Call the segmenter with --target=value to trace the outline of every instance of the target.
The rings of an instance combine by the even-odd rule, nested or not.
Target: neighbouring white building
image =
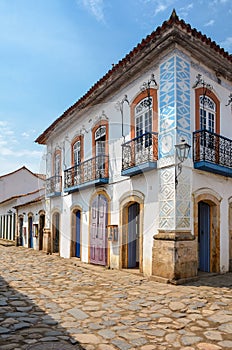
[[[162,280],[177,281],[197,276],[198,270],[208,272],[225,272],[232,268],[232,74],[232,56],[213,41],[180,19],[173,10],[171,17],[149,35],[100,79],[88,92],[58,118],[35,141],[47,146],[46,215],[46,227],[51,233],[51,250],[66,258],[73,256],[79,257],[83,262],[103,265],[112,268],[139,268],[141,273]],[[180,149],[187,151],[185,159],[177,156]]]
[[[41,174],[36,174],[32,172],[24,166],[23,167],[0,177],[0,240],[16,242],[15,244],[37,249],[42,249],[43,229],[43,221],[45,221],[45,177]]]

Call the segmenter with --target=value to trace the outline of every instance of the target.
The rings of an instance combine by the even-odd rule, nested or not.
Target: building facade
[[[35,247],[36,243],[33,224],[37,224],[37,219],[36,214],[44,212],[45,204],[45,177],[41,174],[35,174],[24,166],[23,167],[13,172],[0,177],[0,239],[6,241],[11,241],[18,245],[23,245],[27,247]],[[32,209],[31,205],[35,202],[40,206]],[[20,208],[24,209],[20,213]]]
[[[23,203],[15,205],[14,208],[16,212],[16,220],[17,224],[16,237],[16,241],[18,246],[23,246],[28,248],[32,248],[36,250],[45,250],[44,241],[45,213],[45,194],[43,189],[36,195],[38,196],[31,200],[29,198]]]
[[[82,97],[40,135],[36,141],[47,146],[46,213],[46,227],[51,233],[51,250],[67,258],[75,256],[87,263],[98,264],[112,268],[137,268],[146,275],[172,281],[195,277],[199,271],[212,272],[227,272],[232,266],[232,129],[227,126],[231,124],[232,110],[232,56],[177,16],[174,10],[171,17],[147,37],[100,80]],[[192,148],[184,161],[177,156],[178,145]]]

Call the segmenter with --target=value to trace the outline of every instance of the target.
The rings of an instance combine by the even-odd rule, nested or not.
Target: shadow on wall
[[[84,350],[84,348],[73,338],[69,335],[65,329],[60,326],[58,321],[54,319],[38,306],[33,301],[35,294],[31,293],[32,288],[30,288],[30,293],[26,295],[19,292],[20,286],[20,282],[23,283],[19,273],[17,278],[14,273],[9,278],[10,283],[14,284],[17,283],[17,290],[13,288],[0,276],[0,349],[3,350],[23,349],[28,350],[42,350],[46,349],[67,350],[71,349],[80,350]],[[46,297],[41,295],[41,298]],[[24,291],[25,289],[25,282],[24,284]]]

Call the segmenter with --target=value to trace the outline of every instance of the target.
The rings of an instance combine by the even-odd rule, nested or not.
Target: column
[[[158,234],[154,235],[152,275],[172,281],[174,281],[195,276],[197,273],[197,251],[196,242],[192,234],[191,229],[190,205],[191,201],[191,160],[187,160],[183,165],[183,170],[181,174],[178,178],[178,187],[175,186],[176,165],[178,161],[175,152],[175,144],[180,143],[183,138],[191,145],[192,141],[190,126],[190,64],[187,59],[182,57],[182,53],[174,55],[161,64],[160,69],[160,91],[159,104],[160,108],[159,123],[159,163],[158,167],[159,175],[159,227]]]

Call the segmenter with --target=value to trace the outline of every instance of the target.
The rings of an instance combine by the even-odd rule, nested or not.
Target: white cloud
[[[212,19],[203,25],[206,27],[214,25],[215,21]]]
[[[29,138],[30,135],[28,134],[30,133],[24,132],[20,135],[25,138]]]
[[[36,130],[35,129],[32,129],[25,131],[21,133],[21,136],[24,138],[34,137],[34,135],[36,132]]]
[[[81,0],[81,2],[86,9],[95,17],[97,21],[102,22],[104,22],[104,10],[103,12],[104,6],[104,1],[102,0]]]
[[[209,1],[209,6],[214,7],[214,6],[223,5],[228,3],[232,0],[214,0],[210,2]]]
[[[0,155],[3,156],[9,156],[13,158],[13,157],[17,158],[24,157],[37,158],[41,158],[43,154],[43,152],[39,151],[34,151],[25,149],[19,150],[15,150],[5,147],[1,147],[0,150]],[[6,145],[6,144],[3,140],[2,144]]]
[[[8,136],[13,135],[14,135],[14,131],[10,130],[6,130],[5,129],[4,134]]]
[[[159,4],[155,10],[155,15],[156,15],[161,12],[165,11],[167,9],[168,5],[160,4]]]
[[[232,50],[232,35],[231,37],[227,37],[225,40],[220,43],[220,46],[224,48],[225,50],[230,51]]]
[[[185,17],[188,15],[190,9],[191,10],[193,7],[193,3],[192,3],[188,4],[189,5],[183,7],[179,9],[179,12],[181,16],[182,18],[182,16]]]
[[[35,134],[35,130],[33,129],[19,133],[14,130],[12,125],[8,121],[0,120],[0,161],[5,165],[0,168],[1,173],[4,173],[4,167],[7,173],[8,169],[9,171],[14,170],[14,165],[16,169],[16,166],[24,164],[26,159],[31,163],[36,163],[40,164],[42,157],[43,153],[44,152],[30,149],[30,144],[27,150],[27,139],[30,139],[31,135]]]

